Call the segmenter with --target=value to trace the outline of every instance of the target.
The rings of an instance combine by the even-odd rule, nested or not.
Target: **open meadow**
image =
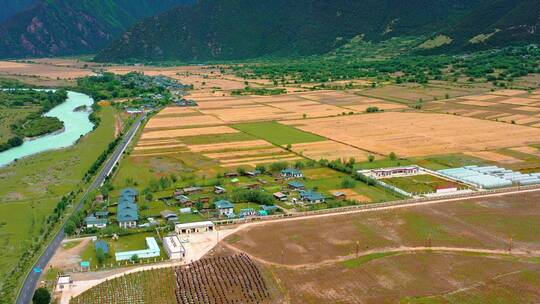
[[[20,258],[21,253],[28,249],[32,243],[42,232],[41,230],[46,218],[50,215],[61,197],[73,190],[75,186],[81,184],[85,173],[114,138],[114,118],[116,111],[113,107],[103,107],[99,115],[101,119],[101,124],[95,131],[82,138],[78,144],[70,148],[42,153],[20,160],[13,164],[0,169],[0,233],[2,240],[0,247],[3,253],[0,263],[0,275],[5,276]]]

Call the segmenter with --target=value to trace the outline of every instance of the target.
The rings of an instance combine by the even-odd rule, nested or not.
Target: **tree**
[[[397,155],[393,152],[392,151],[389,155],[389,159],[393,161],[395,161],[397,159]]]
[[[76,230],[76,226],[74,222],[71,219],[67,221],[65,225],[64,230],[66,234],[70,235],[74,234],[75,230]]]
[[[287,144],[286,149],[287,150],[291,150],[292,149],[292,145],[291,144]]]
[[[273,171],[275,172],[283,170],[287,168],[287,163],[285,162],[274,162],[276,163],[272,163],[270,166],[271,171]]]
[[[132,262],[137,263],[139,262],[139,256],[136,254],[134,254],[130,259]]]
[[[49,304],[51,300],[51,296],[49,291],[46,288],[42,287],[36,290],[33,296],[32,301],[33,304]]]
[[[370,154],[368,157],[368,161],[370,162],[373,162],[375,159],[374,155]]]
[[[266,171],[266,166],[265,166],[261,164],[260,164],[258,165],[257,165],[255,169],[261,173],[264,174]]]
[[[102,248],[98,248],[96,251],[96,256],[98,264],[101,265],[104,263],[106,256]]]
[[[342,180],[341,185],[342,188],[350,189],[355,187],[356,186],[356,182],[351,178],[347,177]]]

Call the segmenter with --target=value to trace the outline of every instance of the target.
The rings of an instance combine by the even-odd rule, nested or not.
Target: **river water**
[[[66,101],[47,112],[44,116],[56,117],[60,120],[64,122],[64,131],[47,135],[31,140],[25,141],[22,145],[0,153],[0,167],[4,166],[18,159],[38,153],[50,150],[68,147],[72,145],[82,136],[93,130],[93,124],[89,119],[89,112],[85,111],[75,112],[74,109],[85,104],[88,108],[92,105],[94,101],[90,96],[80,93],[68,91],[68,97]]]

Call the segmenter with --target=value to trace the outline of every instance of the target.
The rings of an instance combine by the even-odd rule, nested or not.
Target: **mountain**
[[[38,2],[38,0],[0,0],[0,22],[1,22],[18,13],[24,10],[29,8],[34,4]]]
[[[177,5],[188,4],[193,4],[194,0],[74,0],[40,0],[30,8],[12,16],[0,24],[0,57],[9,58],[69,55],[76,54],[95,52],[109,43],[117,36],[141,19],[158,14]]]
[[[132,28],[99,54],[96,59],[102,61],[135,59],[164,60],[187,60],[240,59],[272,55],[308,55],[326,52],[345,43],[350,39],[360,34],[369,40],[379,40],[394,36],[429,33],[446,24],[454,17],[464,14],[477,4],[479,0],[332,0],[275,0],[271,1],[249,0],[199,0],[195,6],[175,8],[156,17],[147,19]]]
[[[509,44],[536,43],[540,43],[540,1],[536,0],[491,0],[485,1],[453,27],[442,32],[454,41],[447,48],[471,50],[483,49],[487,47],[492,47],[503,46]]]
[[[246,0],[199,0],[195,6],[174,8],[156,17],[149,18],[136,25],[97,55],[96,61],[109,61],[181,60],[188,61],[224,60],[254,58],[264,56],[297,56],[326,53],[341,46],[354,37],[360,37],[366,41],[379,41],[401,36],[428,36],[428,40],[414,47],[419,52],[468,51],[508,45],[508,44],[537,42],[540,9],[538,0],[365,0],[276,0],[268,1]]]

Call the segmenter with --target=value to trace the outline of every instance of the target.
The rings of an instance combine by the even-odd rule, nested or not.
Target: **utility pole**
[[[510,239],[508,251],[510,252],[512,251],[513,243],[513,238],[511,235]]]
[[[356,241],[356,259],[358,259],[359,255],[359,241]]]

